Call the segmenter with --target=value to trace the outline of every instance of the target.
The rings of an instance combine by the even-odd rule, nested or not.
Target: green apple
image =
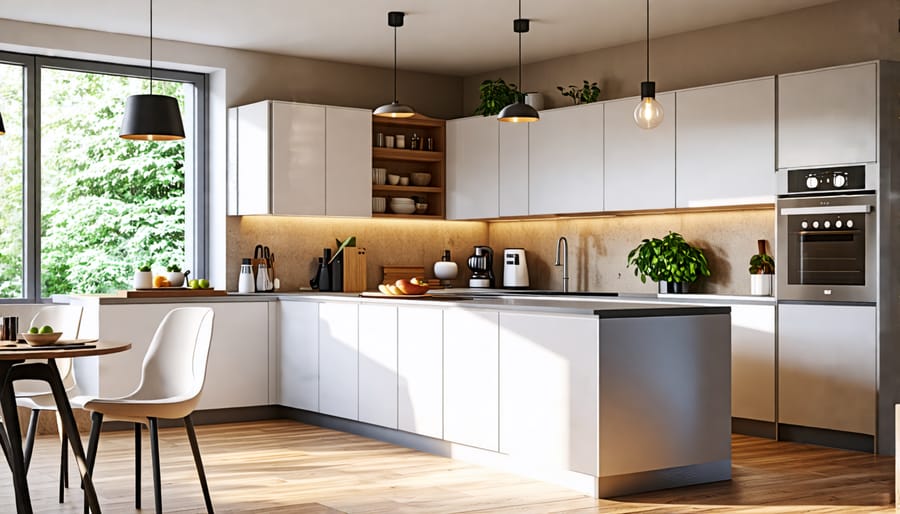
[[[40,333],[39,332],[39,327],[33,326],[29,328],[29,333],[34,334]]]
[[[200,287],[197,279],[191,279],[188,284],[190,289],[197,289]]]
[[[48,325],[43,325],[40,329],[39,333],[43,334],[47,334],[55,332],[54,331],[52,327]]]
[[[198,280],[199,287],[204,289],[209,288],[209,283],[208,279],[203,278]]]

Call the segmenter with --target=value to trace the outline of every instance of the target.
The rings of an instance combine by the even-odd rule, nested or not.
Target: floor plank
[[[597,501],[553,485],[356,436],[286,420],[273,421],[196,427],[216,512],[326,514],[341,512],[365,514],[388,513],[643,513],[860,513],[893,512],[894,458],[742,436],[733,436],[733,480]],[[95,481],[104,512],[142,512],[133,509],[133,465],[132,432],[104,432],[98,455]],[[204,512],[203,501],[187,440],[182,429],[160,430],[164,511],[176,513]],[[76,478],[64,504],[56,502],[57,440],[53,435],[39,437],[29,477],[35,513],[77,513],[83,509]],[[149,447],[145,433],[142,492],[144,511],[153,510]],[[15,511],[9,468],[0,471],[0,512]],[[72,477],[77,476],[70,458]]]

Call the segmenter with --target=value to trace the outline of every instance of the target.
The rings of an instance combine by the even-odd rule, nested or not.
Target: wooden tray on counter
[[[122,290],[118,292],[118,297],[131,298],[161,298],[184,297],[199,297],[222,296],[227,295],[227,291],[208,288],[209,289],[171,288],[156,288],[156,289]]]

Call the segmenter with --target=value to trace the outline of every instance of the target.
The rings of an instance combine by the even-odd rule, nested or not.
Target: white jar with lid
[[[255,283],[251,266],[251,259],[247,258],[244,258],[241,265],[239,277],[238,290],[239,293],[251,293],[255,291]]]

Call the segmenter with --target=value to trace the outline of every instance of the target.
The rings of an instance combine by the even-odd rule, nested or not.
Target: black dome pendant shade
[[[539,120],[539,114],[533,107],[521,101],[517,101],[504,107],[498,115],[498,120],[504,122],[520,123],[525,122],[534,122]],[[522,33],[529,32],[530,20],[521,18],[521,0],[519,0],[519,17],[513,22],[514,32],[518,34],[518,63],[519,87],[522,87]]]
[[[393,100],[390,104],[386,104],[376,108],[373,112],[374,116],[397,118],[409,118],[416,114],[413,108],[407,105],[399,103],[397,99],[397,27],[403,26],[404,18],[405,13],[401,12],[392,11],[388,13],[388,25],[394,29],[394,51],[393,82],[394,91]]]
[[[119,134],[120,138],[132,140],[167,141],[185,139],[185,134],[181,114],[176,99],[170,96],[153,94],[153,55],[152,51],[153,37],[153,0],[150,1],[150,94],[141,94],[129,96],[126,102],[125,112]]]
[[[0,135],[5,135],[5,128],[3,123],[2,114],[0,114]]]

